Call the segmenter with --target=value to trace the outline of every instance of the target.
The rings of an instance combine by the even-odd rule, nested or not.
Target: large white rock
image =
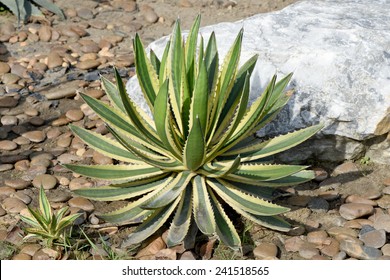
[[[295,153],[296,159],[309,157],[314,155],[324,160],[340,160],[362,156],[370,147],[366,145],[373,139],[385,139],[385,135],[390,131],[390,0],[310,0],[297,3],[277,12],[261,14],[233,23],[222,23],[200,29],[202,34],[206,40],[213,30],[216,34],[220,56],[224,57],[240,29],[244,27],[244,34],[241,61],[243,63],[256,52],[260,56],[252,76],[251,101],[255,100],[266,86],[273,74],[277,73],[279,77],[294,72],[291,86],[295,88],[296,93],[284,110],[280,113],[276,120],[259,132],[260,136],[282,133],[321,122],[326,125],[320,137],[305,147],[305,152],[300,154]],[[146,110],[146,105],[142,99],[136,79],[132,78],[127,85],[128,93]],[[160,56],[168,39],[164,37],[154,42],[149,46]],[[390,159],[375,158],[374,160],[390,163]]]

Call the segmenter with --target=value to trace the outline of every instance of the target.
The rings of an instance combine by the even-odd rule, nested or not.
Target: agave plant
[[[43,187],[41,187],[39,193],[39,210],[35,210],[28,208],[30,216],[21,215],[21,220],[33,227],[24,229],[28,234],[24,239],[34,238],[38,238],[44,241],[47,247],[52,247],[55,242],[63,244],[66,240],[66,231],[72,224],[81,214],[78,213],[66,216],[65,215],[69,208],[65,207],[61,208],[57,213],[52,213],[51,206],[44,191]]]
[[[1,3],[8,7],[13,14],[17,17],[18,23],[21,21],[26,22],[31,16],[42,17],[43,15],[36,5],[38,5],[58,15],[61,19],[65,19],[65,15],[59,7],[49,0],[0,0],[0,4]]]
[[[82,98],[107,124],[113,139],[76,126],[70,126],[73,132],[95,150],[125,163],[116,165],[65,165],[72,171],[86,176],[113,181],[112,185],[75,190],[76,194],[93,200],[110,201],[128,199],[129,203],[123,208],[101,215],[106,221],[117,223],[143,223],[124,241],[123,246],[141,242],[152,234],[172,217],[167,239],[168,246],[179,244],[186,236],[192,223],[202,232],[207,235],[217,235],[222,242],[235,249],[241,246],[240,238],[224,207],[225,203],[244,217],[269,228],[285,231],[290,230],[290,225],[277,215],[287,212],[288,208],[273,204],[268,200],[275,187],[298,184],[313,179],[313,172],[306,170],[307,166],[269,164],[270,156],[288,149],[304,141],[320,130],[322,126],[317,125],[267,140],[254,139],[251,135],[271,121],[291,97],[284,91],[290,80],[291,74],[278,81],[275,75],[265,90],[255,102],[248,107],[250,77],[257,59],[255,55],[239,68],[243,30],[240,31],[231,48],[220,67],[215,34],[211,34],[206,47],[202,36],[198,35],[200,20],[198,15],[185,41],[178,21],[160,60],[152,50],[149,59],[138,35],[134,38],[133,44],[135,55],[136,71],[142,91],[152,113],[152,118],[139,108],[128,96],[121,78],[115,69],[116,85],[103,77],[102,82],[111,102],[111,106],[82,93]]]

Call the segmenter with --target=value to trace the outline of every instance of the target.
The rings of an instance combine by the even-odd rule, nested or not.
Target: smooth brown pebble
[[[20,213],[21,210],[26,208],[27,207],[25,203],[18,199],[9,197],[9,198],[4,199],[3,203],[2,201],[2,206],[7,212],[12,214],[16,214]]]
[[[386,244],[381,248],[381,252],[382,250],[383,255],[390,256],[390,244]]]
[[[18,103],[18,99],[15,98],[11,96],[0,96],[0,108],[11,108],[15,107]]]
[[[323,245],[322,245],[320,249],[321,253],[330,257],[333,257],[337,255],[340,249],[339,243],[336,239],[332,238],[328,238],[326,242],[327,243],[329,244]]]
[[[184,252],[180,257],[180,260],[196,260],[196,257],[194,253],[190,251],[188,251]]]
[[[367,204],[357,203],[348,203],[340,206],[339,211],[340,215],[344,218],[348,220],[352,220],[358,218],[368,215],[372,214],[374,210],[372,206]]]
[[[7,85],[8,84],[16,84],[20,79],[21,78],[17,75],[12,73],[6,73],[4,74],[3,74],[2,78],[2,82]]]
[[[7,186],[2,186],[4,187],[0,187],[0,197],[8,197],[15,193],[16,192],[15,189],[12,188]]]
[[[94,210],[95,208],[93,204],[87,199],[82,197],[74,197],[68,201],[69,206],[74,207],[76,207],[84,210],[85,211],[90,212]]]
[[[39,30],[39,39],[44,42],[49,42],[51,38],[52,34],[51,27],[44,25],[42,25]]]
[[[68,137],[60,137],[57,141],[57,145],[60,147],[69,147],[71,143],[72,139],[70,136],[66,136]]]
[[[18,118],[14,116],[4,116],[2,117],[1,118],[1,124],[5,126],[8,125],[13,126],[18,124]]]
[[[80,62],[76,64],[76,67],[82,70],[87,70],[91,69],[96,68],[101,64],[98,60],[87,60]]]
[[[143,12],[143,14],[145,21],[149,22],[150,23],[155,23],[157,22],[159,18],[155,11],[151,8],[146,10]]]
[[[88,89],[85,91],[85,95],[86,94],[92,97],[97,99],[101,98],[104,94],[105,93],[101,90],[97,89]]]
[[[299,236],[295,236],[295,237],[290,238],[286,240],[285,239],[284,245],[286,250],[290,252],[298,252],[303,245],[305,244],[305,241],[300,238]]]
[[[45,122],[46,121],[42,118],[38,116],[34,116],[36,117],[33,117],[29,119],[29,123],[35,126],[42,126]]]
[[[28,139],[32,142],[39,143],[45,140],[46,138],[46,136],[44,132],[42,131],[30,131],[22,134],[22,136],[27,138]]]
[[[390,215],[384,214],[375,218],[373,222],[373,227],[378,230],[380,230],[382,229],[389,233],[390,233]]]
[[[155,258],[157,260],[176,260],[177,258],[177,256],[176,251],[173,250],[169,248],[168,248],[160,250],[156,253]]]
[[[323,230],[321,230],[317,231],[309,232],[307,235],[307,241],[316,245],[322,245],[328,237],[328,236],[327,232]]]
[[[63,60],[61,56],[58,53],[54,52],[50,52],[47,58],[47,66],[50,70],[51,69],[58,67],[61,67],[63,62]]]
[[[3,140],[1,141],[0,142],[0,150],[11,151],[16,149],[17,148],[17,144],[15,142],[8,140]]]
[[[365,233],[360,236],[360,240],[362,240],[365,246],[376,248],[381,248],[386,242],[386,234],[385,230],[381,229],[383,230],[373,230]]]
[[[54,128],[50,128],[47,132],[47,138],[50,139],[57,138],[60,134],[61,136],[61,132],[59,128],[57,127],[52,127]]]
[[[346,162],[336,167],[333,171],[333,176],[337,176],[343,174],[351,173],[355,172],[359,172],[359,170],[356,164],[352,162]]]
[[[66,117],[70,119],[72,121],[77,121],[81,120],[84,116],[83,112],[79,109],[71,109],[66,112]]]
[[[47,174],[42,174],[35,177],[32,183],[34,187],[39,188],[42,186],[45,190],[53,189],[56,185],[57,183],[57,179],[55,176]]]
[[[0,61],[0,75],[3,74],[10,72],[11,68],[10,67],[7,63],[3,62]]]
[[[15,255],[12,258],[12,260],[31,260],[32,258],[31,256],[23,253],[19,253]]]
[[[44,250],[43,252],[41,248],[40,250],[39,250],[34,254],[32,259],[35,260],[50,260],[50,259],[49,255],[44,252]]]
[[[0,164],[0,172],[6,171],[10,170],[14,168],[14,165],[12,164]]]
[[[178,4],[180,8],[181,7],[185,8],[189,8],[193,7],[193,5],[189,0],[179,0]]]
[[[113,164],[113,162],[112,158],[109,157],[101,154],[101,153],[94,151],[93,155],[93,159],[96,164],[103,165]]]
[[[4,181],[5,185],[6,185],[16,190],[21,190],[25,189],[30,186],[31,182],[30,181],[26,181],[21,179],[7,179]]]
[[[371,200],[361,197],[357,195],[350,195],[346,198],[345,202],[348,203],[358,203],[367,204],[372,206],[376,206],[377,204],[377,203]]]
[[[382,190],[383,195],[384,194],[390,195],[390,186],[386,187]]]
[[[82,178],[75,178],[70,181],[69,185],[69,189],[73,191],[78,189],[92,187],[93,184],[86,179],[81,177]]]
[[[253,253],[256,259],[260,259],[260,260],[271,257],[276,257],[278,252],[278,249],[276,245],[272,243],[265,242],[261,242],[253,251]]]
[[[19,199],[20,200],[27,205],[31,203],[32,199],[30,196],[21,191],[19,191],[15,193],[15,198]]]

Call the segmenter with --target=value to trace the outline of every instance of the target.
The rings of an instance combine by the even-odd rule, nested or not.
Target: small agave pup
[[[134,40],[136,71],[142,91],[153,115],[153,120],[132,102],[126,92],[122,80],[115,69],[116,85],[102,77],[102,83],[111,102],[111,106],[86,95],[81,95],[86,103],[106,122],[112,137],[103,136],[76,126],[71,126],[72,131],[96,151],[125,163],[121,165],[100,165],[96,166],[66,165],[72,171],[86,176],[113,181],[112,185],[76,190],[76,194],[95,200],[108,201],[129,199],[129,203],[123,208],[100,216],[106,220],[115,223],[143,223],[124,241],[123,246],[141,242],[150,236],[171,218],[167,239],[168,246],[173,246],[182,242],[188,233],[191,225],[195,225],[206,235],[217,235],[222,242],[234,249],[242,247],[239,235],[224,209],[225,203],[244,217],[268,228],[284,231],[290,230],[290,225],[277,215],[287,212],[288,208],[268,202],[274,187],[294,185],[311,180],[314,176],[312,171],[305,170],[308,166],[268,164],[269,157],[299,144],[318,132],[323,126],[317,125],[267,140],[253,139],[248,142],[248,137],[271,121],[274,117],[289,100],[290,95],[283,92],[289,82],[291,74],[277,82],[275,75],[263,93],[251,106],[247,107],[250,84],[250,77],[258,56],[251,58],[239,68],[239,61],[243,31],[241,30],[220,67],[215,35],[211,35],[205,48],[203,38],[198,35],[200,20],[198,16],[191,29],[185,42],[182,36],[178,21],[160,60],[151,50],[149,59],[137,34]]]

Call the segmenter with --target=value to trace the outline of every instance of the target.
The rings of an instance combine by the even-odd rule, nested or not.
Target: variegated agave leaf
[[[153,119],[148,116],[129,98],[119,74],[115,69],[116,84],[102,77],[104,88],[111,102],[110,106],[87,95],[80,95],[84,100],[106,123],[112,136],[103,136],[76,126],[71,126],[72,131],[92,148],[105,155],[121,161],[122,165],[101,165],[95,166],[65,165],[71,170],[82,175],[112,181],[112,185],[75,190],[76,194],[95,200],[108,201],[131,199],[126,207],[101,215],[108,221],[115,223],[143,223],[124,241],[123,246],[143,241],[166,223],[170,222],[167,238],[168,247],[182,242],[195,226],[205,235],[216,235],[231,248],[240,249],[241,242],[236,230],[224,208],[225,203],[244,217],[266,227],[287,232],[291,226],[279,216],[290,209],[271,203],[272,193],[275,187],[294,185],[311,180],[315,175],[306,166],[273,164],[265,161],[269,157],[298,145],[318,132],[323,125],[317,125],[266,140],[246,141],[248,137],[272,120],[288,101],[291,95],[284,92],[291,78],[292,73],[279,80],[274,76],[265,90],[253,104],[248,107],[250,78],[258,56],[251,58],[240,67],[240,56],[243,34],[241,30],[220,67],[215,34],[211,35],[206,46],[199,33],[200,19],[198,15],[185,41],[178,20],[175,25],[171,38],[160,59],[152,50],[148,56],[138,35],[134,39],[134,46],[136,70],[143,95],[151,110]]]
[[[65,231],[81,214],[78,213],[65,216],[65,214],[68,210],[68,207],[64,207],[60,209],[55,213],[52,213],[51,206],[44,191],[43,187],[41,187],[39,193],[39,210],[34,210],[28,207],[29,216],[21,215],[21,220],[27,224],[32,227],[24,229],[29,234],[24,238],[27,239],[34,237],[42,239],[48,247],[52,246],[54,242],[59,242],[61,243],[65,241]]]

